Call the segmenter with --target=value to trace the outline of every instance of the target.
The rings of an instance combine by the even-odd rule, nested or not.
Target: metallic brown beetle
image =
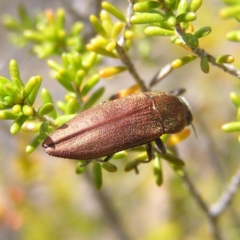
[[[43,142],[42,146],[48,154],[58,157],[71,159],[86,160],[96,159],[105,156],[109,159],[113,154],[122,150],[128,149],[155,141],[163,154],[166,152],[165,148],[159,137],[166,133],[170,134],[180,132],[186,126],[191,124],[193,117],[189,106],[183,98],[164,92],[142,92],[137,94],[133,94],[110,102],[106,102],[82,112],[56,130]]]

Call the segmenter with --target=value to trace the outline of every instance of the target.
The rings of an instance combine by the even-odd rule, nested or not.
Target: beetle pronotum
[[[56,130],[44,141],[42,145],[46,153],[57,157],[82,160],[95,160],[102,157],[107,157],[102,161],[107,161],[117,152],[142,145],[147,143],[148,154],[150,162],[152,153],[151,146],[151,142],[155,141],[157,146],[163,154],[166,152],[164,145],[159,137],[166,133],[170,134],[180,132],[186,126],[191,124],[193,117],[189,106],[183,98],[164,92],[143,92],[134,94],[112,101],[106,102],[82,112]]]

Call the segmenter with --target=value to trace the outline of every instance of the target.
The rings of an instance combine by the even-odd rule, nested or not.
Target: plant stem
[[[189,177],[187,172],[185,168],[184,170],[184,174],[183,179],[184,181],[187,186],[190,193],[200,208],[204,212],[208,219],[210,227],[210,230],[214,239],[217,240],[222,240],[222,238],[220,232],[220,231],[217,220],[217,216],[213,215],[210,210],[206,203],[203,199],[200,194],[197,190]]]
[[[208,61],[213,65],[221,69],[225,72],[226,72],[235,77],[240,78],[240,71],[233,66],[234,65],[221,64],[217,64],[216,62],[216,58],[211,55],[212,54],[207,53],[204,49],[196,48],[195,48],[188,46],[186,42],[185,43],[182,37],[185,32],[183,30],[180,25],[181,24],[177,24],[175,27],[175,29],[178,35],[181,39],[185,45],[186,46],[197,56],[202,59],[203,57],[207,57]]]

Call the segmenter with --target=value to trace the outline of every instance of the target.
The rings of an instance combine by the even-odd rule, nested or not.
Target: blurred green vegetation
[[[214,239],[210,234],[208,220],[190,194],[183,182],[163,160],[163,170],[164,184],[159,188],[154,182],[152,163],[139,167],[140,174],[136,176],[134,172],[124,173],[125,164],[134,158],[134,153],[130,153],[126,158],[114,160],[119,172],[113,173],[103,171],[103,188],[99,191],[95,189],[91,175],[91,166],[81,175],[75,174],[76,162],[68,160],[48,157],[40,147],[30,155],[25,153],[25,148],[33,138],[32,134],[20,132],[16,137],[9,136],[9,124],[1,120],[0,171],[0,239],[39,240],[66,239],[70,240],[101,239],[126,239],[153,240],[162,239],[167,240],[184,239]],[[181,68],[176,69],[160,84],[154,87],[155,90],[167,91],[180,87],[186,88],[187,92],[184,96],[191,105],[194,116],[194,124],[197,130],[197,140],[193,135],[177,145],[179,155],[184,159],[192,180],[206,202],[210,205],[216,202],[239,166],[238,156],[239,152],[238,133],[224,133],[221,129],[222,125],[235,120],[236,109],[229,99],[230,92],[239,92],[239,79],[233,77],[212,66],[208,74],[203,73],[200,68],[200,61],[197,59]],[[239,24],[235,19],[221,19],[219,13],[226,18],[223,9],[227,7],[220,1],[205,1],[197,13],[197,19],[194,23],[195,29],[211,25],[212,33],[198,41],[201,47],[216,57],[226,54],[231,54],[236,58],[234,64],[239,69],[240,65],[238,42],[227,42],[225,36],[232,31],[237,31]],[[144,27],[136,26],[135,38],[129,54],[143,80],[148,84],[157,70],[176,59],[189,54],[185,49],[173,44],[167,38],[147,37],[143,34]],[[238,240],[240,235],[240,211],[238,205],[240,196],[238,192],[230,207],[220,216],[219,226],[223,239]],[[97,87],[105,87],[109,90],[103,95],[98,98],[104,101],[114,94],[133,85],[134,81],[128,73],[124,72],[108,81],[101,80]],[[60,41],[61,50],[85,52],[84,39],[80,43],[75,41],[82,29],[80,24],[75,29],[69,30],[64,42]],[[55,41],[51,42],[51,35],[47,44],[32,43],[32,51],[42,58],[54,53],[58,63]],[[31,59],[21,63],[22,56],[18,57],[22,79],[28,79],[33,75],[42,74],[39,61],[31,70],[29,66]],[[61,88],[56,87],[57,82],[43,78],[43,88],[46,84],[55,101],[63,99],[64,105],[69,98],[64,98]],[[97,67],[103,69],[116,64],[115,60],[96,59],[102,63]],[[28,42],[26,33],[22,35],[10,38],[22,46]],[[66,15],[70,18],[74,5],[69,1],[66,7]],[[116,2],[116,6],[126,12],[127,2]],[[31,14],[33,19],[21,19],[28,25],[35,22],[34,14]],[[6,67],[11,58],[16,58],[13,54],[4,60]],[[47,4],[43,7],[36,2],[36,8],[45,9],[50,8]],[[32,13],[27,1],[25,1],[27,10]],[[82,17],[79,15],[71,21],[78,21]],[[28,50],[23,53],[29,56]],[[21,71],[25,67],[27,73]],[[37,106],[41,105],[37,98]],[[88,102],[83,98],[83,104]],[[93,14],[89,9],[88,15]],[[94,7],[98,3],[92,2]],[[20,29],[24,30],[23,24]]]

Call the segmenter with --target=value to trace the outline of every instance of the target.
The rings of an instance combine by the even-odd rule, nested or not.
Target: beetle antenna
[[[195,138],[197,139],[198,138],[196,129],[195,128],[193,124],[191,123],[192,128],[194,132]]]

